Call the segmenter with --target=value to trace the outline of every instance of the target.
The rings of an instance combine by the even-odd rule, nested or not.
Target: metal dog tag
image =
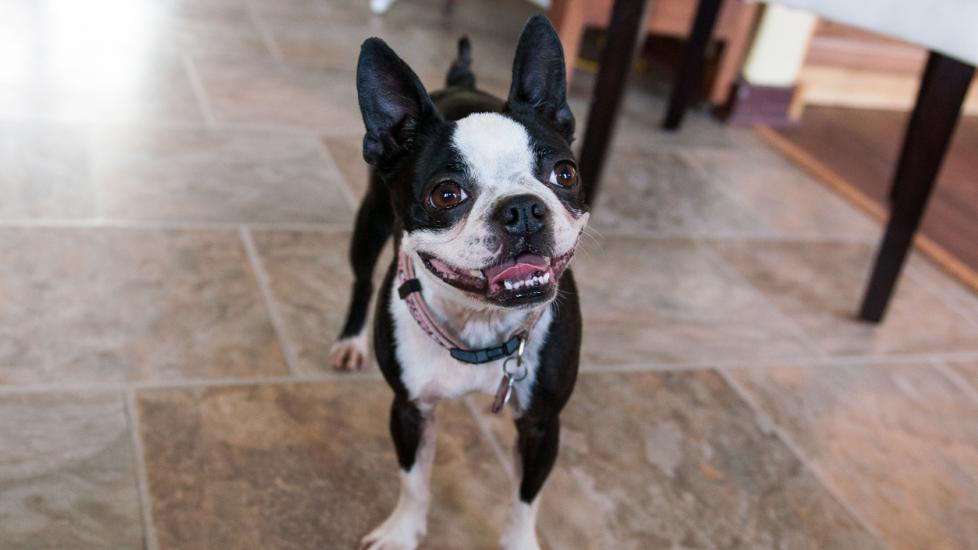
[[[499,414],[508,403],[512,397],[513,385],[512,377],[508,374],[504,374],[496,393],[491,408],[491,412],[494,414]]]
[[[499,414],[511,399],[515,382],[523,380],[528,374],[528,370],[523,363],[523,356],[525,348],[526,337],[524,334],[520,339],[519,347],[516,356],[505,359],[502,364],[503,377],[497,390],[491,409],[492,414]],[[515,362],[515,369],[510,372],[509,364]]]

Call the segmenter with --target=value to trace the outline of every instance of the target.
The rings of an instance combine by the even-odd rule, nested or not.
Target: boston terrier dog
[[[380,38],[369,38],[362,46],[356,73],[359,103],[366,129],[362,156],[372,166],[369,189],[359,209],[350,254],[355,279],[347,320],[329,360],[337,369],[360,369],[366,361],[365,317],[372,290],[372,270],[387,239],[393,234],[396,253],[380,288],[374,323],[374,353],[394,396],[390,412],[390,429],[400,469],[400,497],[391,515],[363,539],[361,549],[416,548],[426,531],[430,476],[435,449],[435,409],[438,402],[480,391],[494,396],[493,412],[510,406],[518,432],[515,452],[519,484],[501,544],[505,549],[539,548],[534,527],[539,493],[557,458],[560,413],[574,388],[578,368],[581,332],[579,301],[569,265],[589,216],[571,148],[575,122],[567,103],[564,56],[556,31],[543,15],[529,19],[518,41],[509,96],[505,101],[476,89],[467,38],[459,40],[458,57],[449,69],[446,89],[429,94],[413,71]]]

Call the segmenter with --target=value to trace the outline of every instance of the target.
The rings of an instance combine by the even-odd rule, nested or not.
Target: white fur
[[[370,0],[370,7],[373,13],[380,15],[386,13],[390,7],[394,4],[395,0]]]
[[[535,526],[539,503],[538,497],[530,505],[517,499],[511,510],[508,522],[500,542],[501,547],[506,550],[539,550],[540,546],[537,538]]]
[[[340,339],[334,343],[329,352],[329,362],[334,368],[342,370],[358,370],[362,368],[367,361],[368,353],[368,348],[366,332],[362,330],[357,335]]]
[[[424,403],[435,403],[442,399],[455,399],[472,392],[495,393],[502,378],[502,359],[478,365],[460,362],[453,358],[423,331],[411,315],[406,303],[397,298],[395,279],[392,290],[393,298],[390,305],[397,347],[396,354],[402,368],[401,377],[411,399]],[[502,337],[517,329],[532,312],[531,310],[511,310],[486,306],[481,310],[471,310],[461,293],[447,292],[441,285],[448,286],[428,271],[417,257],[412,255],[416,277],[420,278],[423,299],[436,318],[449,330],[456,334],[472,349],[497,345]],[[539,363],[539,353],[552,320],[549,304],[537,306],[547,308],[529,335],[524,355],[527,377],[515,385],[514,392],[518,403],[528,404]]]
[[[465,218],[448,230],[417,230],[406,234],[401,244],[406,250],[427,252],[457,268],[466,269],[482,269],[496,262],[499,251],[491,216],[499,203],[509,197],[522,194],[532,194],[538,197],[550,211],[556,257],[571,251],[588,220],[588,214],[569,210],[548,185],[538,180],[534,173],[534,154],[526,128],[512,119],[495,113],[475,113],[457,121],[451,144],[464,159],[468,172],[476,182],[478,190],[474,203]]]
[[[365,550],[411,550],[417,547],[427,531],[427,517],[430,501],[429,484],[436,446],[436,428],[433,409],[426,409],[421,441],[415,455],[415,462],[409,472],[400,471],[400,491],[397,505],[388,518],[361,541],[361,547]]]

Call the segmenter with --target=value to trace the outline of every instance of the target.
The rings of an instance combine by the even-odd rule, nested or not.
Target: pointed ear
[[[363,156],[368,163],[377,166],[392,162],[409,149],[415,131],[420,121],[427,117],[438,116],[432,101],[417,76],[403,60],[380,38],[371,38],[363,42],[357,68],[357,86],[359,105],[366,129],[363,145]]]
[[[566,77],[563,50],[558,36],[554,28],[544,15],[535,15],[529,19],[520,36],[514,61],[512,82],[507,103],[514,111],[535,112],[554,125],[567,140],[571,141],[574,131],[575,121],[566,100]]]

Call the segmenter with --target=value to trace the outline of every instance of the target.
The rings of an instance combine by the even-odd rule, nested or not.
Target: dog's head
[[[365,127],[364,156],[390,188],[393,205],[400,222],[402,250],[419,258],[440,286],[474,305],[502,307],[525,307],[554,299],[560,277],[570,260],[589,216],[571,147],[575,121],[567,104],[564,57],[557,34],[544,16],[531,17],[520,37],[514,61],[513,78],[507,102],[500,113],[474,113],[454,122],[443,120],[415,73],[381,40],[374,38],[363,43],[356,80]]]

